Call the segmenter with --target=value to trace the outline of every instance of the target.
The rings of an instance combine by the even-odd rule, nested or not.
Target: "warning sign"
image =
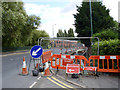
[[[84,67],[84,70],[95,71],[96,71],[97,67]]]
[[[63,62],[62,65],[66,66],[68,64],[73,64],[73,59],[63,58]]]
[[[80,68],[79,64],[67,64],[66,71],[67,74],[79,74],[80,72]]]

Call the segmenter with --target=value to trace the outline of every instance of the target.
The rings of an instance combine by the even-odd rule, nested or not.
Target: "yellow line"
[[[74,88],[60,81],[52,76],[53,79],[66,86],[69,88]]]
[[[67,88],[54,81],[48,77],[46,78],[48,79],[59,86],[63,88]]]

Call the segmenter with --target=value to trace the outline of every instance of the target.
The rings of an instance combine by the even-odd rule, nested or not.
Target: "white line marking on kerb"
[[[41,76],[37,78],[39,79],[38,80],[42,77]]]
[[[37,82],[35,82],[28,88],[32,88]]]

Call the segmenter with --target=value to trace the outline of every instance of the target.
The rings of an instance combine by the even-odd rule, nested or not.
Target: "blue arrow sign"
[[[33,58],[37,58],[41,56],[43,52],[43,50],[41,46],[37,45],[36,45],[32,47],[30,53]]]

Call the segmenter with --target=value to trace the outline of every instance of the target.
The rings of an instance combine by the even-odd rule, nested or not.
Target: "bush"
[[[101,40],[105,40],[116,39],[118,38],[118,32],[116,30],[106,29],[108,30],[103,30],[102,32],[94,34],[93,37],[97,37]]]
[[[100,41],[99,44],[100,51],[99,54],[102,55],[119,55],[120,53],[120,49],[119,51],[120,47],[120,40],[116,39],[113,40],[109,39],[111,40],[106,41],[108,40],[102,41]],[[98,42],[96,42],[92,47],[92,55],[97,55],[96,49],[97,51]]]

